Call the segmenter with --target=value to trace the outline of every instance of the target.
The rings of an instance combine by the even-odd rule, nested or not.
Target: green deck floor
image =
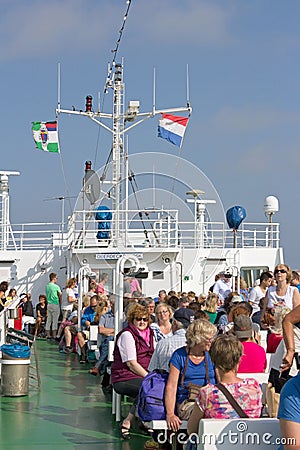
[[[111,396],[104,393],[101,387],[99,377],[94,377],[88,374],[89,365],[80,365],[75,354],[67,355],[59,353],[56,344],[40,340],[37,343],[37,348],[41,379],[41,390],[31,387],[28,396],[20,397],[1,397],[0,428],[0,450],[66,450],[70,449],[79,450],[113,449],[120,450],[142,450],[147,437],[137,433],[133,433],[130,441],[121,440],[119,436],[119,428],[111,413]]]

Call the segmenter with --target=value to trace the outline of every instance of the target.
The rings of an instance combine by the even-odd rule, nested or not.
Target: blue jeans
[[[106,336],[99,347],[100,356],[95,366],[99,369],[99,374],[104,374],[107,367],[110,363],[107,358],[108,358],[109,341],[113,341],[115,337],[111,336]]]

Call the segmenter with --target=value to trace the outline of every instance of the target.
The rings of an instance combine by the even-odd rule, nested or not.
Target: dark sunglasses
[[[148,322],[148,318],[144,317],[140,318],[135,318],[136,321],[139,321]]]
[[[287,273],[287,270],[283,269],[276,269],[274,272],[275,274],[280,273]]]

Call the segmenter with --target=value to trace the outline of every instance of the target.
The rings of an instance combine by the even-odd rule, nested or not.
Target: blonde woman
[[[269,286],[266,297],[267,304],[267,308],[273,308],[277,306],[285,306],[291,309],[291,310],[300,304],[300,295],[297,287],[290,285],[292,277],[292,272],[289,266],[285,264],[279,264],[275,267],[274,274],[277,283],[276,286]]]
[[[162,339],[172,336],[172,327],[171,320],[173,316],[173,312],[171,307],[165,303],[159,303],[155,310],[155,316],[156,322],[151,324],[151,329],[153,330],[156,342],[160,341]]]
[[[210,292],[205,301],[203,310],[209,317],[210,322],[213,324],[214,324],[217,316],[217,312],[216,312],[218,304],[218,295]]]
[[[62,321],[63,321],[68,318],[68,316],[72,313],[74,304],[78,301],[77,300],[75,296],[74,288],[76,287],[77,282],[76,278],[71,278],[67,280],[65,289],[63,295],[62,308],[61,306],[62,312]]]
[[[173,354],[170,360],[170,369],[169,376],[165,392],[166,417],[169,429],[176,432],[179,428],[181,423],[181,418],[175,414],[175,406],[177,401],[177,411],[182,410],[182,406],[189,396],[189,390],[188,385],[192,383],[199,386],[202,386],[208,383],[215,383],[215,374],[213,364],[208,353],[211,342],[217,331],[217,328],[207,320],[203,319],[199,319],[194,321],[188,328],[186,334],[186,346],[177,349]]]

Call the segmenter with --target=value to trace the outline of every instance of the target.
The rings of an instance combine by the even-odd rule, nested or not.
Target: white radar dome
[[[264,205],[264,213],[268,215],[273,214],[279,211],[279,203],[278,199],[274,196],[268,196],[265,198]]]

